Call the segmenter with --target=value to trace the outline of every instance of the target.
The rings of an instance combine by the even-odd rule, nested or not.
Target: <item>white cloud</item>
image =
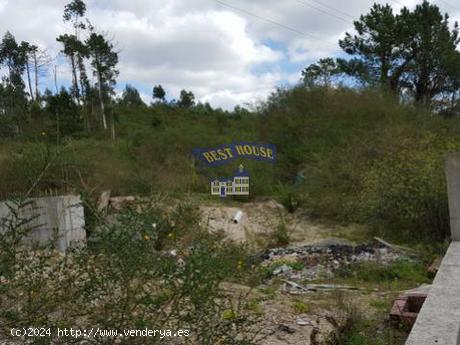
[[[200,101],[209,101],[212,105],[230,108],[239,103],[249,102],[267,96],[276,86],[299,81],[300,69],[319,58],[334,55],[340,51],[337,42],[344,32],[352,30],[352,20],[369,10],[373,0],[360,0],[345,2],[338,0],[251,0],[220,0],[229,5],[244,10],[231,9],[213,0],[86,0],[88,7],[88,16],[98,29],[102,30],[114,39],[120,52],[120,75],[118,81],[121,89],[127,82],[139,88],[143,98],[148,98],[153,85],[161,83],[166,89],[171,98],[177,98],[181,88],[193,91]],[[0,34],[9,29],[19,40],[27,40],[48,48],[54,57],[61,48],[54,38],[66,30],[62,17],[64,5],[71,0],[0,0]],[[68,66],[58,66],[61,82],[69,82]],[[444,2],[437,2],[442,10],[451,12],[453,18],[459,18],[460,12],[446,6]],[[397,0],[412,7],[417,0]],[[298,34],[273,23],[274,21],[304,34]],[[53,85],[52,76],[48,84]]]
[[[120,79],[131,82],[136,81],[149,87],[160,83],[165,86],[171,97],[176,98],[182,88],[192,90],[200,101],[207,101],[215,106],[232,107],[242,101],[249,101],[251,93],[256,97],[262,91],[266,95],[282,78],[278,73],[274,74],[269,71],[264,74],[253,73],[251,69],[260,64],[273,64],[282,59],[285,54],[250,38],[247,29],[247,20],[229,11],[206,10],[201,12],[193,11],[179,16],[175,14],[165,18],[154,18],[138,17],[138,13],[123,11],[109,13],[110,21],[107,21],[106,11],[97,11],[97,21],[102,29],[110,31],[117,40],[120,51]]]
[[[288,53],[289,59],[293,62],[303,62],[312,60],[316,60],[321,58],[331,56],[338,52],[338,43],[339,39],[343,37],[343,32],[338,35],[332,35],[321,42],[312,39],[294,40],[288,48]]]
[[[7,4],[7,0],[0,0],[0,12],[2,12],[5,8]]]

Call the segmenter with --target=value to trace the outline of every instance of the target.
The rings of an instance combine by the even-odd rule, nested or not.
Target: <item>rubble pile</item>
[[[337,271],[363,262],[375,262],[385,265],[404,258],[408,259],[401,253],[381,244],[375,245],[368,244],[355,246],[347,244],[332,244],[330,245],[309,245],[300,247],[278,248],[267,250],[262,256],[262,266],[269,267],[275,267],[271,275],[292,281],[312,281],[322,279],[332,279]]]

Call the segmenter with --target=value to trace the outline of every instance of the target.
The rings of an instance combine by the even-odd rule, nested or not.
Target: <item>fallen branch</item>
[[[356,287],[345,285],[325,284],[308,284],[307,286],[309,290],[310,290],[314,291],[319,289],[324,290],[322,289],[328,290],[330,289],[335,290],[333,289],[342,290],[361,290],[361,289]]]
[[[392,244],[378,237],[374,237],[374,240],[391,249],[398,252],[405,254],[405,253],[409,253],[412,255],[416,255],[417,253],[417,251],[413,250],[413,249],[398,245]]]
[[[300,285],[294,282],[286,280],[283,280],[284,284],[285,282],[285,287],[289,287],[295,291],[287,291],[287,292],[296,294],[300,294],[310,292],[314,292],[320,290],[362,290],[359,288],[346,285],[324,284],[309,284],[305,286]]]

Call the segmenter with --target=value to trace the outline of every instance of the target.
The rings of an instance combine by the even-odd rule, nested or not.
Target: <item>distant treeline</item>
[[[32,133],[46,132],[50,126],[56,134],[58,143],[64,137],[87,135],[116,138],[117,107],[146,106],[139,93],[133,86],[127,85],[121,97],[116,98],[114,90],[118,73],[118,51],[107,34],[99,33],[86,15],[87,9],[83,0],[73,0],[64,7],[63,19],[69,30],[55,38],[61,45],[61,52],[67,59],[71,72],[71,86],[67,89],[58,87],[56,80],[56,70],[52,71],[52,60],[46,50],[30,42],[17,42],[12,33],[6,31],[0,44],[0,65],[6,72],[0,85],[0,137],[27,137]],[[347,86],[358,89],[377,88],[398,95],[401,101],[418,103],[440,114],[455,116],[460,115],[460,52],[456,49],[460,41],[457,23],[451,25],[447,14],[443,15],[436,5],[424,1],[411,10],[405,7],[395,14],[390,5],[374,4],[370,11],[354,22],[355,33],[347,33],[339,42],[340,46],[351,58],[324,58],[302,70],[302,85],[308,88],[320,86],[329,87]],[[198,107],[208,112],[214,110],[207,104],[196,104],[195,97],[191,91],[182,90],[177,100],[167,101],[165,89],[160,85],[155,85],[152,90],[152,105],[185,108]],[[55,85],[54,90],[39,91],[42,80],[54,72]],[[88,78],[89,71],[95,78]]]

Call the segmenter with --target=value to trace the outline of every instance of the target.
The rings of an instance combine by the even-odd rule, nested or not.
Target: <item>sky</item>
[[[86,0],[88,17],[95,27],[113,40],[120,57],[117,92],[121,93],[127,83],[139,89],[143,100],[150,104],[153,85],[161,84],[165,88],[168,99],[178,98],[181,89],[191,90],[199,101],[208,102],[213,106],[231,110],[235,105],[250,106],[262,101],[277,88],[297,84],[303,68],[323,57],[343,55],[337,42],[347,32],[353,32],[353,22],[360,14],[367,13],[375,1],[366,0],[164,0]],[[70,32],[71,28],[63,23],[62,17],[64,6],[71,0],[0,0],[0,35],[8,30],[20,41],[29,41],[47,49],[53,60],[50,72],[56,66],[58,85],[68,86],[70,79],[70,66],[59,52],[61,48],[55,38],[62,33]],[[460,21],[460,4],[455,0],[434,0],[436,4],[445,12],[449,13],[452,21]],[[376,2],[390,4],[398,11],[403,6],[413,8],[420,0],[389,0]],[[42,87],[54,87],[54,79],[51,72],[43,82]]]

